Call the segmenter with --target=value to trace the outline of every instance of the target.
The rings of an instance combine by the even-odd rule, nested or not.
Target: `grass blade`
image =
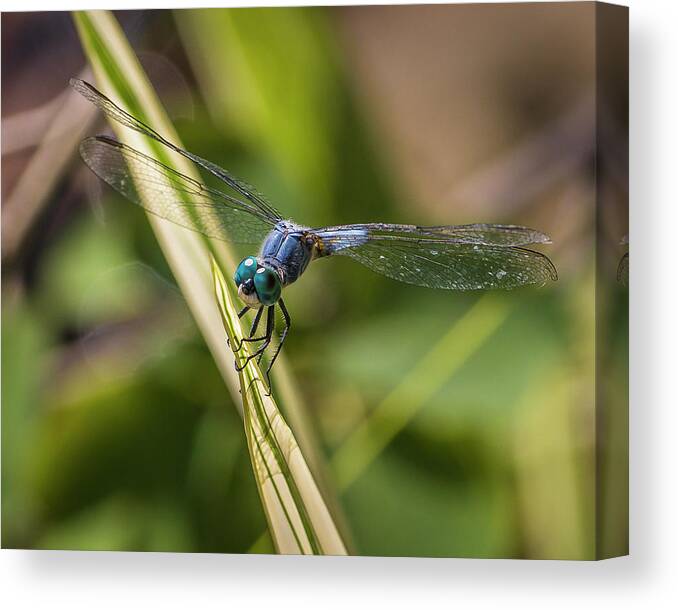
[[[416,415],[445,383],[487,340],[505,321],[510,311],[505,303],[486,295],[477,300],[464,316],[453,324],[448,331],[431,349],[401,380],[342,444],[331,458],[339,489],[343,491],[353,484],[369,465],[388,445],[393,439]]]
[[[117,22],[111,13],[106,11],[74,12],[74,20],[85,52],[94,74],[99,89],[133,115],[154,126],[176,144],[180,145],[180,141]],[[210,255],[214,256],[223,264],[233,265],[233,258],[225,245],[210,240],[197,233],[180,227],[150,214],[146,214],[167,261],[222,375],[231,391],[235,402],[239,404],[237,392],[237,377],[233,370],[232,357],[223,340],[218,309],[215,304],[211,287]],[[119,139],[140,151],[197,180],[201,177],[189,162],[154,142],[117,124],[111,124]]]
[[[279,410],[273,397],[266,395],[266,389],[260,369],[253,359],[245,364],[249,351],[246,343],[235,355],[238,366],[245,365],[239,375],[244,411],[244,424],[256,480],[276,549],[281,553],[326,554],[346,554],[346,549],[293,434]],[[215,291],[225,330],[232,346],[241,344],[243,336],[236,310],[233,305],[225,279],[217,263],[213,259],[212,264]]]

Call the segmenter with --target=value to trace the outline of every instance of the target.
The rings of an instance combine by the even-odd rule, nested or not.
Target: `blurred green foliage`
[[[458,364],[402,426],[398,422],[393,439],[341,493],[357,553],[379,555],[591,558],[594,503],[592,416],[593,402],[592,262],[550,287],[486,296],[435,291],[399,284],[375,275],[346,259],[315,263],[285,297],[295,325],[285,349],[308,405],[317,405],[313,422],[330,462],[354,431],[481,298],[501,313],[497,327]],[[241,420],[171,278],[141,211],[103,190],[104,223],[86,205],[42,251],[30,286],[4,277],[2,323],[2,435],[3,547],[247,552],[266,528],[251,470]],[[256,184],[286,214],[310,225],[380,220],[428,223],[425,211],[398,202],[399,181],[385,169],[379,147],[351,90],[330,13],[319,9],[177,11],[173,17],[181,45],[175,60],[189,63],[197,82],[191,120],[179,119],[176,126],[186,147]],[[390,397],[394,419],[412,398],[405,392]],[[439,354],[443,366],[454,361],[459,346],[450,345]],[[169,13],[157,13],[164,30],[173,28]],[[497,208],[497,217],[477,221],[511,222]],[[82,170],[78,158],[73,158],[72,175]]]

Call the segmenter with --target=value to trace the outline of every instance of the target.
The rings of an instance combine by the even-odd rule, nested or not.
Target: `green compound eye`
[[[262,267],[256,271],[254,278],[255,289],[260,302],[264,305],[274,305],[278,300],[281,293],[281,286],[279,277],[275,271],[271,269]]]
[[[242,260],[238,266],[235,273],[234,278],[237,287],[240,287],[241,284],[246,281],[254,278],[257,268],[257,261],[255,257],[249,256]]]

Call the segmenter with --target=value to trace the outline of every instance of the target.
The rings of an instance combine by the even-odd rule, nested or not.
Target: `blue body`
[[[262,245],[259,258],[263,264],[274,268],[281,278],[282,285],[286,286],[297,280],[305,270],[310,262],[316,258],[333,254],[346,247],[355,246],[367,241],[367,232],[364,228],[329,230],[324,230],[323,237],[332,237],[341,236],[347,241],[343,244],[337,241],[329,243],[320,238],[314,230],[310,229],[289,221],[279,221],[267,236]]]
[[[275,269],[280,277],[283,286],[287,286],[299,278],[313,258],[320,256],[320,250],[317,245],[318,241],[309,230],[288,221],[280,221],[267,236],[262,245],[260,256],[262,263]]]

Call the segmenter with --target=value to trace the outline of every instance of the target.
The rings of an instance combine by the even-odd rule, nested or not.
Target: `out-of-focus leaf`
[[[6,304],[13,298],[3,288],[2,333],[2,496],[3,545],[7,548],[21,547],[27,539],[33,526],[34,506],[31,501],[27,481],[31,460],[37,437],[41,413],[38,407],[42,390],[39,381],[52,361],[48,351],[49,337],[39,317],[24,303],[10,305]]]
[[[56,244],[44,268],[39,299],[46,301],[44,308],[50,317],[69,320],[76,319],[85,326],[116,317],[130,316],[147,306],[151,292],[147,286],[148,278],[141,278],[138,272],[142,267],[134,257],[129,239],[125,239],[125,233],[112,223],[103,228],[91,221],[91,217],[71,228],[65,237]]]
[[[511,485],[501,468],[497,468],[490,447],[483,441],[484,430],[460,426],[445,431],[446,437],[441,456],[431,455],[431,439],[422,436],[417,438],[404,431],[344,494],[343,498],[357,538],[361,543],[361,553],[369,555],[436,557],[509,557],[519,552],[519,532],[515,527],[515,517],[512,511],[514,497]]]
[[[355,481],[366,468],[463,364],[504,322],[509,312],[507,305],[485,296],[478,300],[464,316],[453,324],[448,331],[417,363],[370,413],[342,444],[333,457],[332,462],[341,488],[345,489]]]
[[[272,159],[300,195],[311,196],[318,211],[325,208],[335,177],[333,133],[340,110],[341,100],[338,76],[324,15],[316,9],[282,8],[259,8],[255,9],[199,10],[181,11],[177,24],[214,120],[226,134],[235,133],[253,150]],[[291,214],[301,211],[297,208],[286,210]]]

